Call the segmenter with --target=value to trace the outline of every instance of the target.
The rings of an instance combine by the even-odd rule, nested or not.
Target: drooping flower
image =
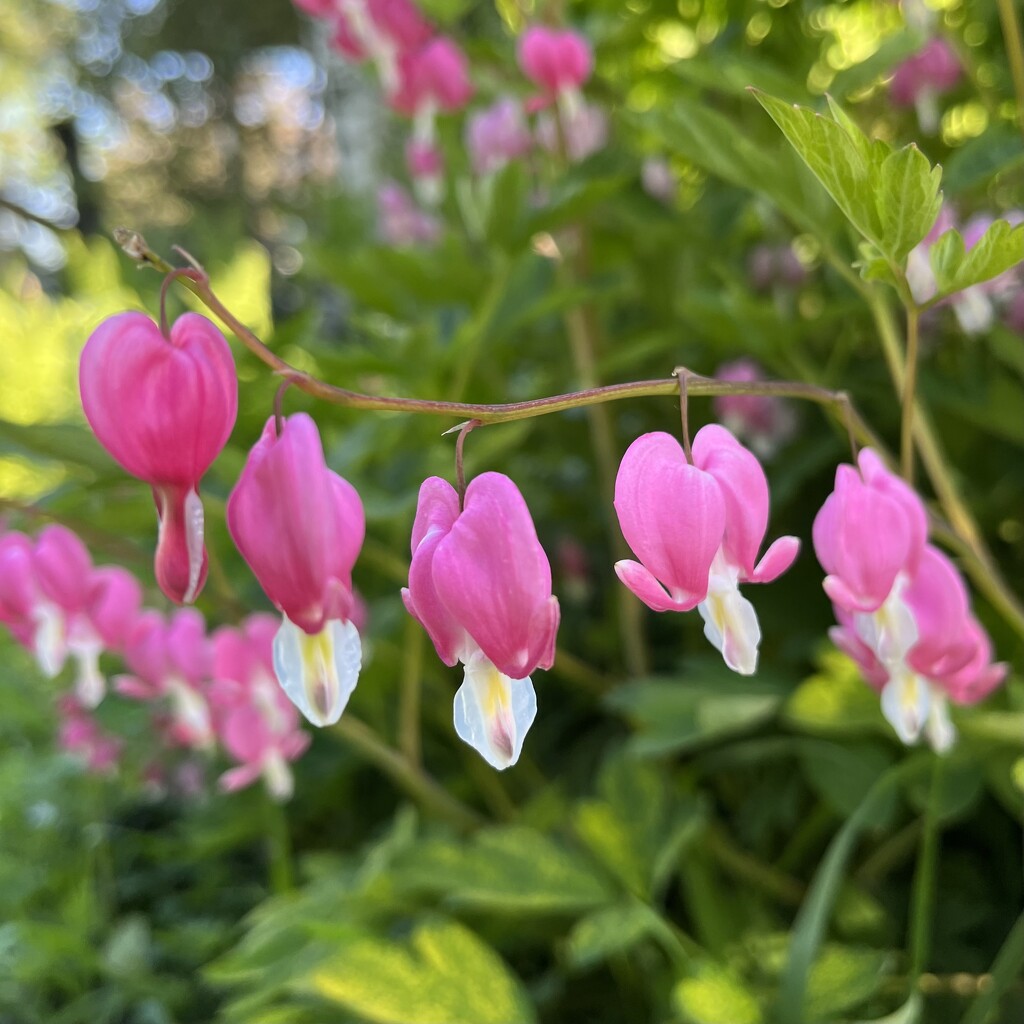
[[[536,137],[541,146],[550,152],[560,152],[564,140],[565,155],[571,162],[579,162],[605,147],[608,137],[608,118],[601,108],[582,99],[561,115],[561,137],[556,119],[558,115],[550,110],[541,112],[536,120]]]
[[[225,749],[238,764],[221,777],[219,785],[228,792],[250,785],[262,776],[272,797],[283,800],[291,797],[293,782],[289,762],[298,758],[309,745],[309,737],[300,729],[297,710],[278,684],[274,674],[273,641],[279,625],[272,615],[250,615],[239,629],[221,628],[214,636],[213,682],[210,689],[210,702],[218,735]]]
[[[839,466],[835,488],[814,520],[814,547],[827,576],[824,584],[840,624],[829,633],[835,644],[856,661],[867,681],[880,692],[882,710],[903,743],[915,743],[923,733],[936,751],[946,751],[956,738],[947,703],[970,704],[985,697],[1005,677],[1005,666],[992,664],[990,639],[970,611],[969,595],[960,573],[947,557],[927,542],[927,519],[921,499],[868,448],[858,457],[859,467]]]
[[[474,479],[467,488],[462,511],[457,492],[448,482],[433,476],[421,485],[413,531],[409,586],[401,592],[407,609],[427,630],[439,657],[450,667],[461,661],[465,667],[465,679],[454,701],[456,733],[496,768],[503,769],[515,764],[536,713],[536,695],[530,676],[536,669],[552,667],[560,606],[551,592],[551,571],[524,499],[515,484],[504,474],[489,472]]]
[[[94,774],[108,776],[116,773],[123,746],[123,741],[102,731],[88,708],[80,704],[73,695],[67,694],[57,703],[60,720],[57,743],[64,752],[79,760],[88,771]]]
[[[438,218],[418,206],[406,189],[392,181],[386,181],[378,188],[377,199],[379,218],[379,230],[382,241],[391,246],[401,248],[421,245],[431,247],[437,244],[442,232],[442,225]]]
[[[178,319],[165,339],[156,324],[142,313],[126,312],[106,319],[91,335],[81,353],[80,389],[84,412],[99,441],[123,468],[152,486],[160,523],[155,563],[157,583],[173,601],[191,603],[201,591],[207,572],[203,510],[198,491],[199,482],[229,438],[237,413],[237,383],[231,350],[217,326],[198,314],[188,313]]]
[[[517,53],[519,64],[524,74],[548,96],[553,97],[563,93],[578,91],[590,76],[593,68],[593,55],[588,41],[581,35],[571,30],[560,30],[535,25],[526,29],[519,39]]]
[[[489,107],[474,113],[468,118],[466,126],[466,145],[474,172],[479,175],[491,174],[501,169],[509,163],[526,155],[532,146],[533,140],[521,105],[516,99],[507,96],[499,99]]]
[[[180,746],[201,750],[212,750],[215,738],[208,698],[212,653],[203,616],[196,609],[179,609],[167,618],[157,611],[145,611],[139,615],[124,645],[124,659],[130,673],[115,679],[115,689],[124,696],[149,702],[168,701],[169,711],[166,732],[171,741]]]
[[[748,444],[759,458],[768,459],[791,438],[796,428],[796,418],[791,408],[784,400],[768,395],[719,395],[713,401],[716,416],[721,420],[723,426],[740,439]],[[715,372],[715,377],[722,381],[750,382],[764,379],[764,371],[754,360],[742,358],[721,365]]]
[[[799,551],[799,541],[793,537],[778,538],[758,562],[757,555],[766,533],[769,505],[767,481],[757,459],[724,428],[712,423],[699,431],[692,446],[693,464],[689,463],[678,441],[666,432],[648,433],[635,440],[623,457],[616,480],[614,504],[623,535],[639,561],[622,560],[614,566],[621,581],[654,611],[698,609],[705,623],[705,636],[722,654],[727,665],[735,671],[751,675],[756,669],[760,630],[754,606],[739,593],[739,583],[769,583],[789,568]]]
[[[332,724],[339,719],[356,684],[361,664],[360,636],[351,619],[354,605],[351,572],[363,542],[365,526],[362,504],[353,486],[327,468],[317,426],[308,415],[300,413],[283,420],[279,433],[274,417],[270,417],[227,502],[227,523],[233,539],[272,603],[284,616],[274,641],[274,670],[285,692],[308,720],[319,726]]]

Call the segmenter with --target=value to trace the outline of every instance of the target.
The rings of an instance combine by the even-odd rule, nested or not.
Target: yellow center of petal
[[[339,686],[334,662],[330,630],[325,628],[313,636],[301,631],[300,639],[301,653],[305,677],[309,682],[307,691],[312,707],[321,715],[326,715],[332,704],[332,694],[336,692]]]

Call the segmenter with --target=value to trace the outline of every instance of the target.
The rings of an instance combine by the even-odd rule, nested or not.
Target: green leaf
[[[756,999],[736,974],[720,964],[710,961],[704,961],[693,966],[691,975],[677,983],[672,995],[673,1002],[687,1024],[761,1024],[764,1018]]]
[[[813,732],[832,733],[876,732],[885,725],[877,694],[866,684],[852,659],[833,648],[827,648],[818,659],[821,671],[801,683],[786,702],[783,714],[786,721],[798,728]]]
[[[824,741],[804,740],[797,746],[806,779],[832,809],[845,818],[860,807],[878,778],[892,763],[892,756],[888,748],[876,743],[841,744]],[[895,805],[895,793],[889,793],[889,800],[880,800],[876,803],[874,813],[866,819],[867,824],[883,828],[890,818]]]
[[[1013,227],[1006,220],[996,220],[976,244],[967,252],[962,237],[955,229],[945,232],[930,249],[929,256],[937,287],[936,299],[955,293],[998,276],[1024,260],[1024,223]]]
[[[923,1007],[923,999],[920,993],[915,991],[905,1003],[892,1013],[882,1018],[859,1021],[855,1024],[919,1024]]]
[[[753,89],[755,96],[845,215],[852,225],[890,261],[902,265],[908,253],[924,238],[934,222],[941,204],[939,189],[941,174],[913,144],[896,151],[880,140],[869,140],[830,96],[829,103],[832,119]]]
[[[594,912],[580,919],[569,934],[566,950],[567,960],[570,967],[577,970],[587,969],[616,955],[627,951],[652,932],[655,924],[654,913],[648,906],[638,902],[629,902],[608,907]]]
[[[827,1019],[855,1008],[875,994],[886,979],[886,968],[890,959],[886,953],[868,949],[860,949],[834,944],[825,945],[808,978],[806,1002],[808,1018],[815,1021]]]
[[[608,901],[611,895],[606,885],[586,862],[568,848],[532,829],[523,827],[483,829],[470,842],[436,841],[415,846],[399,863],[397,882],[416,891],[438,893],[452,905],[477,907],[505,913],[538,913],[569,912],[593,907]]]
[[[630,720],[638,734],[629,742],[629,749],[641,756],[658,756],[696,748],[729,735],[743,732],[770,719],[781,703],[782,689],[763,678],[739,678],[723,667],[702,661],[683,677],[673,680],[656,678],[637,681],[618,688],[607,699],[607,703]]]
[[[856,812],[848,818],[831,843],[816,873],[804,902],[794,922],[788,960],[781,981],[773,1017],[780,1024],[800,1024],[807,1019],[805,1002],[809,978],[832,908],[841,888],[847,864],[860,833],[892,798],[892,794],[903,779],[904,769],[898,764],[879,778]]]
[[[454,921],[434,921],[417,926],[407,944],[374,939],[358,941],[346,947],[342,954],[319,967],[308,979],[315,992],[367,1021],[393,1024],[529,1024],[536,1018],[520,984],[498,955],[472,932]]]

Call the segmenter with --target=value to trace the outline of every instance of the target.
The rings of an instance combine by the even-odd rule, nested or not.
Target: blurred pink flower
[[[897,107],[915,107],[922,132],[933,134],[939,125],[938,97],[954,88],[962,76],[961,64],[954,50],[944,38],[934,37],[928,41],[920,51],[905,60],[897,67],[890,86],[890,98]]]
[[[115,689],[124,696],[150,702],[168,701],[170,714],[167,731],[169,739],[177,745],[200,750],[210,750],[214,744],[215,736],[208,700],[208,690],[212,664],[212,652],[207,636],[203,616],[195,609],[179,609],[168,618],[155,611],[145,611],[140,614],[125,643],[124,658],[129,673],[115,678]]]
[[[395,182],[384,182],[378,190],[377,199],[380,218],[379,227],[382,240],[388,245],[398,248],[421,246],[431,247],[437,243],[442,233],[441,222],[433,215],[419,208],[407,191]]]
[[[768,291],[774,288],[797,289],[807,280],[807,272],[790,245],[782,245],[762,243],[754,246],[749,255],[747,265],[751,286],[758,291]]]
[[[520,103],[514,98],[505,96],[499,99],[489,107],[474,113],[468,118],[466,126],[466,142],[474,172],[479,175],[494,173],[512,161],[526,155],[532,147],[533,140]]]
[[[388,97],[390,105],[399,112],[412,117],[427,114],[431,117],[438,112],[454,112],[465,106],[473,95],[473,88],[469,75],[468,60],[458,44],[449,38],[438,35],[417,50],[404,53],[399,57],[397,87]]]
[[[65,752],[79,760],[89,772],[100,775],[112,775],[116,773],[123,745],[119,738],[105,734],[87,709],[71,695],[67,695],[58,702],[60,721],[58,733],[58,745]]]
[[[593,68],[593,55],[588,41],[581,35],[571,30],[552,29],[542,26],[530,26],[519,38],[517,49],[518,62],[524,74],[547,95],[552,97],[562,92],[578,91],[589,78]]]
[[[606,146],[608,138],[608,122],[606,114],[600,107],[581,100],[568,111],[561,108],[545,111],[538,115],[535,133],[538,142],[550,152],[559,152],[561,145],[556,118],[561,118],[567,158],[578,163]]]
[[[725,428],[749,445],[759,458],[768,459],[793,436],[796,429],[796,417],[791,407],[783,400],[772,396],[754,395],[719,395],[713,399],[715,414]],[[719,366],[714,375],[719,380],[742,383],[764,380],[764,371],[754,360],[742,358]]]
[[[757,556],[767,528],[769,501],[767,482],[758,460],[724,428],[713,424],[700,429],[692,445],[693,464],[689,464],[678,440],[664,432],[648,433],[635,440],[622,458],[616,480],[614,505],[623,535],[639,561],[621,560],[614,566],[619,579],[641,600],[655,611],[698,609],[705,623],[705,636],[721,652],[728,667],[747,676],[755,671],[761,632],[754,607],[739,592],[739,583],[769,583],[791,567],[800,547],[796,537],[779,537],[758,562]]]
[[[676,177],[668,161],[662,157],[649,157],[642,163],[641,174],[641,180],[644,190],[653,198],[667,205],[671,205],[675,201],[678,188]]]
[[[298,758],[309,745],[309,737],[300,729],[298,712],[275,679],[272,644],[279,625],[272,615],[251,615],[238,629],[222,628],[214,635],[214,681],[209,695],[218,734],[225,749],[239,765],[221,776],[220,784],[225,790],[233,791],[248,785],[262,776],[271,795],[278,799],[291,797],[293,782],[289,762]]]
[[[457,492],[448,482],[433,476],[421,485],[412,536],[409,586],[401,592],[407,609],[426,629],[440,658],[448,665],[463,662],[466,676],[454,702],[456,732],[495,768],[504,769],[517,762],[525,736],[536,715],[536,697],[530,674],[538,668],[552,667],[560,606],[552,594],[550,564],[538,540],[530,513],[517,487],[506,475],[484,472],[468,485],[462,510]]]
[[[308,720],[320,726],[332,724],[339,719],[355,686],[361,665],[360,637],[351,619],[353,604],[351,572],[363,542],[365,525],[362,504],[353,486],[327,468],[318,429],[312,418],[302,412],[284,419],[279,429],[274,417],[269,418],[259,441],[255,444],[227,504],[228,528],[239,550],[283,619],[274,641],[274,665],[280,685]]]
[[[177,320],[165,339],[156,324],[142,313],[128,312],[109,317],[91,334],[80,356],[80,388],[84,412],[99,441],[123,468],[152,486],[160,522],[155,565],[157,582],[169,599],[190,604],[201,590],[207,572],[203,510],[198,493],[199,482],[229,438],[237,413],[237,383],[231,350],[217,326],[198,314],[188,312]]]

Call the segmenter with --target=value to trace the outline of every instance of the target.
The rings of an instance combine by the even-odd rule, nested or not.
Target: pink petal
[[[672,597],[645,566],[632,560],[621,560],[616,562],[614,568],[618,577],[625,586],[648,607],[657,612],[670,611],[687,611],[697,606],[703,598],[699,595],[689,595],[682,597]]]
[[[433,560],[433,579],[438,597],[455,619],[504,675],[517,679],[526,677],[543,662],[551,662],[553,611],[538,614],[538,610],[552,601],[550,564],[539,542],[527,505],[515,484],[501,473],[486,473],[473,479],[466,491],[464,511],[438,545]]]
[[[614,505],[624,537],[637,558],[671,593],[696,597],[695,605],[706,596],[711,564],[721,544],[725,528],[726,509],[720,486],[711,475],[687,463],[680,444],[669,434],[655,431],[636,439],[623,456],[616,480]]]
[[[767,527],[769,507],[769,495],[766,477],[756,457],[739,443],[727,429],[717,424],[708,424],[697,433],[692,446],[694,465],[713,476],[718,484],[725,503],[725,525],[723,549],[727,561],[741,570],[741,578],[749,578],[754,570],[755,561]]]
[[[791,567],[799,552],[801,543],[798,538],[791,536],[782,536],[772,543],[759,562],[750,577],[750,582],[763,583],[770,583]]]
[[[84,544],[71,530],[59,525],[51,525],[44,528],[39,535],[34,549],[33,560],[36,581],[43,595],[67,613],[82,611],[87,604],[93,568],[91,558]]]
[[[204,543],[204,517],[201,501],[195,489],[176,486],[154,487],[153,492],[158,512],[159,527],[155,561],[155,577],[163,593],[174,602],[189,604],[195,600],[204,585],[208,568],[207,554]]]

